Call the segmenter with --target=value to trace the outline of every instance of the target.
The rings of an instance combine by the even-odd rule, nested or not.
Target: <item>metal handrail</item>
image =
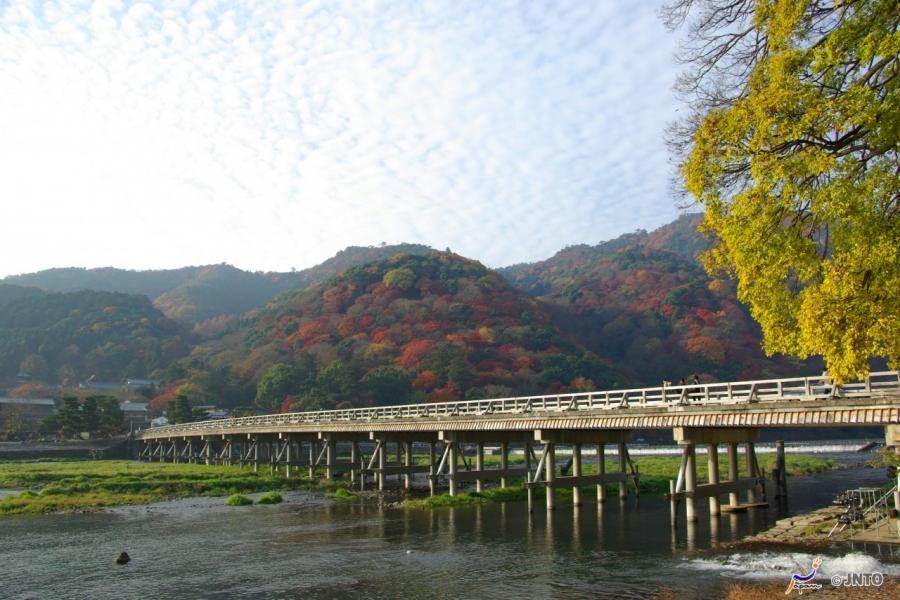
[[[592,410],[668,407],[683,405],[697,406],[818,400],[840,397],[867,397],[884,395],[888,392],[900,390],[900,371],[872,372],[865,381],[836,386],[830,378],[822,375],[791,378],[703,384],[692,384],[658,387],[474,400],[426,404],[414,404],[273,414],[212,420],[154,427],[150,431],[155,434],[191,432],[213,429],[217,430],[258,425],[320,424],[337,422],[434,418],[551,412],[567,413]]]

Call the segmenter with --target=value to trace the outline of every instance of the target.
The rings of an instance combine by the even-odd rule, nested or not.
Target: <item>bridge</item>
[[[674,505],[684,499],[687,520],[697,520],[697,499],[708,498],[711,515],[757,506],[764,479],[753,447],[764,427],[884,426],[888,446],[900,447],[900,371],[873,372],[863,381],[837,386],[826,376],[685,385],[536,396],[276,414],[178,424],[147,429],[138,435],[143,460],[203,462],[209,464],[267,465],[273,470],[284,468],[285,476],[304,466],[312,479],[320,466],[328,480],[348,473],[350,481],[364,490],[367,480],[384,490],[387,476],[395,475],[408,490],[415,473],[426,474],[431,494],[446,480],[450,495],[456,495],[463,484],[474,482],[476,491],[482,491],[487,481],[498,481],[503,488],[514,478],[523,478],[532,509],[534,488],[546,488],[546,508],[555,508],[557,488],[572,487],[574,504],[582,503],[582,487],[596,485],[598,502],[606,499],[606,484],[618,484],[619,497],[627,497],[629,483],[636,489],[640,474],[627,449],[633,431],[671,429],[682,450],[680,470],[667,495]],[[697,484],[696,446],[707,446],[709,483]],[[584,474],[584,445],[596,446],[596,473]],[[499,468],[485,467],[485,444],[499,445]],[[557,469],[557,447],[571,447],[571,469]],[[726,447],[728,478],[720,482],[718,464],[719,445]],[[413,443],[428,445],[427,463],[414,462]],[[606,446],[613,446],[618,459],[615,471],[607,471]],[[512,449],[523,452],[524,464],[511,467],[509,459]],[[739,477],[738,446],[743,444],[746,477]],[[468,462],[463,448],[474,445],[474,467]],[[340,458],[337,445],[349,446],[349,460]],[[720,504],[723,495],[728,495],[728,504]],[[746,491],[746,503],[739,501]]]

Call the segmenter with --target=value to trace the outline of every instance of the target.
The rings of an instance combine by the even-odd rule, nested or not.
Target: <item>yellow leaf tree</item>
[[[896,0],[676,0],[663,11],[668,26],[685,30],[680,57],[686,66],[677,86],[689,108],[688,116],[671,128],[667,139],[679,160],[685,188],[706,210],[702,229],[714,236],[717,245],[703,257],[710,273],[728,273],[737,280],[738,294],[762,327],[764,351],[801,356],[822,355],[832,376],[839,382],[866,375],[872,357],[886,357],[895,368],[900,360],[900,163],[897,146],[900,129],[900,70],[898,66],[900,10]]]

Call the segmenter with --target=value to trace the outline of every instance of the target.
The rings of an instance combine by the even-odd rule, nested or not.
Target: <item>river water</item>
[[[90,514],[11,518],[0,521],[0,598],[290,598],[647,598],[669,589],[679,598],[717,598],[729,580],[764,577],[786,583],[792,571],[806,571],[813,556],[781,550],[749,550],[730,547],[731,541],[772,525],[778,516],[777,507],[709,520],[704,504],[697,526],[688,528],[682,518],[673,532],[667,502],[655,497],[629,498],[624,504],[613,498],[600,509],[591,502],[578,509],[563,504],[549,516],[540,505],[530,517],[523,502],[427,510],[379,507],[371,499],[334,502],[314,493],[285,493],[286,503],[273,506],[225,507],[221,498],[190,499]],[[789,480],[790,514],[825,505],[836,492],[852,487],[884,484],[883,470],[855,468]],[[838,547],[829,550],[823,565],[824,574],[871,570],[900,576],[897,551]],[[127,566],[116,566],[112,561],[125,549],[133,559]]]

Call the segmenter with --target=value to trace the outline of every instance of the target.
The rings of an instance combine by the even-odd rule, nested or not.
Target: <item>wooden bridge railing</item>
[[[870,397],[900,391],[900,371],[872,372],[865,381],[835,386],[828,377],[817,376],[751,381],[682,385],[661,387],[463,401],[427,404],[418,404],[274,414],[178,424],[152,428],[152,434],[190,434],[212,429],[216,430],[270,425],[319,424],[354,421],[390,420],[506,414],[510,415],[534,412],[560,412],[613,409],[668,407],[683,405],[722,405],[753,402],[803,401],[841,397]]]

